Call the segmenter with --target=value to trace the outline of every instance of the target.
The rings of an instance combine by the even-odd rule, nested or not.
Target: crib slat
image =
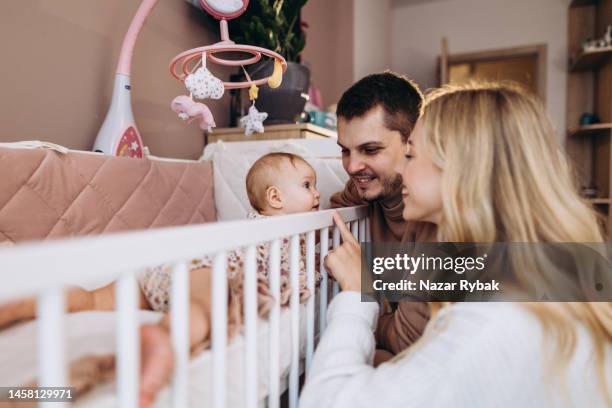
[[[278,408],[280,400],[280,383],[279,339],[280,331],[279,325],[280,311],[280,240],[277,239],[271,242],[270,250],[269,269],[270,290],[275,301],[270,312],[269,323],[269,360],[270,364],[269,373],[269,387],[268,408]]]
[[[326,326],[326,318],[328,299],[328,274],[324,266],[324,261],[329,249],[329,227],[325,227],[320,230],[320,265],[321,281],[319,291],[320,295],[319,316],[319,337],[322,336]]]
[[[245,387],[245,407],[250,408],[255,408],[258,402],[257,393],[257,334],[257,282],[256,275],[257,271],[256,262],[256,246],[250,245],[247,249],[246,253],[244,279],[244,303],[245,325],[245,337],[246,341],[245,354],[245,360],[246,364],[244,373]]]
[[[140,340],[139,323],[137,318],[138,300],[138,289],[136,279],[134,274],[125,274],[118,279],[116,289],[117,309],[118,313],[117,328],[117,341],[118,347],[116,356],[117,376],[117,383],[119,402],[119,407],[126,408],[132,408],[139,405],[139,384],[140,362]]]
[[[356,239],[358,240],[358,223],[357,221],[353,221],[351,222],[350,223],[350,228],[351,232],[355,238]]]
[[[224,408],[226,404],[226,370],[227,326],[227,297],[226,256],[225,251],[221,251],[215,255],[213,263],[212,290],[212,342],[213,364],[212,370],[213,386],[212,396],[213,398],[213,407],[218,408]]]
[[[333,249],[337,248],[340,244],[340,230],[336,227],[335,226],[333,230],[332,241],[332,247]],[[339,292],[339,286],[338,282],[334,280],[333,282],[332,289],[332,298],[336,296]]]
[[[359,219],[358,223],[359,237],[359,242],[365,242],[366,240],[366,219],[364,218],[360,219]]]
[[[308,374],[311,364],[314,347],[315,305],[315,231],[311,231],[307,233],[306,240],[306,250],[307,248],[306,259],[307,287],[310,293],[306,306],[306,374]]]
[[[188,406],[189,396],[188,397],[189,343],[189,271],[186,262],[180,262],[175,265],[172,276],[171,295],[171,333],[174,352],[173,393],[173,407],[179,408]]]
[[[46,291],[39,296],[37,301],[38,335],[39,386],[49,387],[54,386],[58,387],[67,385],[64,346],[63,328],[65,305],[64,294],[62,288],[54,288]],[[66,407],[68,403],[51,402],[44,402],[39,405],[41,407]]]
[[[300,244],[298,233],[291,236],[290,245],[290,274],[291,296],[290,300],[291,322],[291,361],[289,381],[289,408],[297,408],[298,404],[299,378],[299,331],[300,327],[299,276]]]

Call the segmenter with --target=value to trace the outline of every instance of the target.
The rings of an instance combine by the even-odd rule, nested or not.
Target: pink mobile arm
[[[124,39],[123,42],[120,55],[116,73],[119,74],[130,75],[132,57],[135,44],[137,38],[147,18],[156,4],[158,0],[143,0],[138,9],[132,21]]]

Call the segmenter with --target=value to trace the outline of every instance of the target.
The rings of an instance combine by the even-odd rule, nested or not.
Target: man
[[[403,204],[401,194],[401,176],[394,171],[398,163],[404,160],[405,144],[418,118],[423,97],[416,84],[401,76],[388,71],[383,73],[366,76],[348,89],[342,96],[337,106],[338,126],[338,143],[342,150],[343,167],[350,176],[344,190],[331,196],[331,208],[368,204],[369,208],[371,239],[375,242],[390,242],[433,241],[435,237],[435,225],[410,223],[402,219]],[[380,316],[376,335],[379,347],[395,354],[406,348],[420,337],[429,318],[429,310],[426,304],[421,302],[400,302],[395,312]],[[385,360],[384,353],[377,353],[377,361]]]

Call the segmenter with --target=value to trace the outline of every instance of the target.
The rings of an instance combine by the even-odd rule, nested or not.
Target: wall
[[[389,68],[390,64],[391,48],[391,34],[390,30],[391,14],[391,0],[354,0],[354,37],[353,41],[354,53],[354,79],[357,80],[369,74],[382,71]]]
[[[113,77],[123,37],[139,4],[140,0],[114,0],[94,1],[72,0],[34,0],[30,1],[0,1],[0,48],[2,52],[0,75],[2,94],[0,101],[0,142],[27,140],[46,140],[75,149],[90,150],[110,103]],[[161,0],[146,23],[137,43],[132,65],[132,101],[135,118],[145,143],[154,155],[182,158],[198,158],[203,148],[203,136],[198,127],[183,124],[169,108],[170,101],[177,95],[185,93],[184,87],[168,73],[168,64],[175,55],[184,50],[218,41],[218,27],[209,25],[203,14],[183,0]],[[228,124],[229,96],[221,100],[208,103],[220,127]],[[228,72],[223,69],[214,71],[223,77]]]
[[[323,102],[325,107],[336,102],[342,94],[354,81],[354,9],[353,0],[309,0],[302,11],[302,21],[308,24],[305,49],[302,54],[302,62],[310,67],[312,81],[322,92]]]
[[[443,36],[448,37],[450,54],[480,51],[544,43],[547,44],[547,107],[560,136],[564,138],[565,118],[566,79],[567,55],[567,12],[569,0],[433,0],[426,2],[419,0],[392,0],[391,33],[391,68],[414,78],[423,88],[436,87],[437,58],[440,53],[440,41]]]
[[[310,66],[313,83],[322,91],[323,100],[325,107],[338,101],[344,91],[357,80],[368,74],[381,71],[389,68],[391,51],[390,32],[390,22],[391,0],[309,0],[302,12],[302,20],[308,24],[306,45],[302,56],[303,62]]]
[[[439,54],[441,36],[447,36],[452,54],[540,43],[548,44],[547,104],[557,126],[563,130],[565,121],[567,0],[309,0],[302,13],[303,20],[309,24],[303,61],[310,65],[313,81],[322,90],[325,106],[337,102],[343,91],[363,75],[389,67],[413,78],[424,88],[436,86],[436,58]],[[0,65],[0,82],[3,96],[0,100],[0,142],[38,139],[50,141],[76,149],[90,149],[110,103],[113,76],[123,36],[140,0],[83,1],[79,0],[0,1],[0,47],[4,64]],[[203,145],[202,135],[197,126],[184,125],[167,106],[173,97],[184,92],[184,87],[169,75],[167,67],[170,59],[183,50],[218,40],[218,27],[209,25],[203,14],[183,0],[161,0],[154,10],[137,43],[132,69],[133,108],[137,123],[145,142],[155,155],[183,158],[198,158]],[[219,126],[228,125],[229,96],[209,103]],[[227,76],[228,70],[215,70],[221,76]]]

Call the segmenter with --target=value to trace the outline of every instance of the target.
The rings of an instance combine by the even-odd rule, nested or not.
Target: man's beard
[[[397,173],[391,176],[390,176],[383,179],[379,177],[378,179],[382,187],[381,191],[377,194],[373,196],[366,196],[367,190],[363,191],[357,187],[357,190],[361,198],[369,202],[375,201],[377,200],[386,198],[396,193],[401,189],[402,183],[402,179],[401,174]]]

